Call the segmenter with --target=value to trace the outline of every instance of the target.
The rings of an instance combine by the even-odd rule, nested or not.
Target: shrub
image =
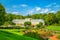
[[[29,37],[30,37],[40,40],[44,40],[40,35],[34,32],[29,32],[23,35]]]
[[[40,23],[36,25],[38,27],[36,28],[40,28],[43,27],[43,23],[40,22]]]
[[[30,26],[31,24],[32,23],[28,21],[23,24],[26,26]]]

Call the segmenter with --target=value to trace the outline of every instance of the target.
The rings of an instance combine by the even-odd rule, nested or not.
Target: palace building
[[[43,19],[34,19],[28,18],[24,19],[15,19],[11,21],[17,25],[22,26],[24,26],[24,23],[28,21],[32,22],[31,23],[31,25],[35,25],[39,24],[39,22],[43,23],[44,26],[45,24],[45,23]]]

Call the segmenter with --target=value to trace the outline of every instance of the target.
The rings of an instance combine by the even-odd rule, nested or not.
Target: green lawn
[[[37,40],[37,39],[32,38],[19,35],[12,33],[5,31],[0,30],[0,40]]]
[[[16,34],[21,35],[23,35],[22,30],[24,29],[0,29],[1,30],[5,31]]]
[[[53,30],[55,30],[60,31],[60,26],[47,26],[46,29]]]

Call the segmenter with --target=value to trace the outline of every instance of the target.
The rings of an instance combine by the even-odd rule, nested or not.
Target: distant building
[[[12,22],[19,26],[24,26],[24,24],[26,21],[30,21],[31,23],[31,25],[36,25],[40,23],[38,22],[42,22],[44,26],[45,24],[43,19],[35,19],[27,18],[25,19],[14,19]]]

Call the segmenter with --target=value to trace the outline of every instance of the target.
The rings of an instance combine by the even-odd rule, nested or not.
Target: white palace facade
[[[44,26],[45,24],[45,23],[43,19],[36,19],[27,18],[23,19],[15,19],[11,21],[17,25],[21,25],[19,26],[25,25],[23,24],[27,21],[30,21],[31,23],[31,25],[35,25],[39,24],[39,22],[43,23]]]

